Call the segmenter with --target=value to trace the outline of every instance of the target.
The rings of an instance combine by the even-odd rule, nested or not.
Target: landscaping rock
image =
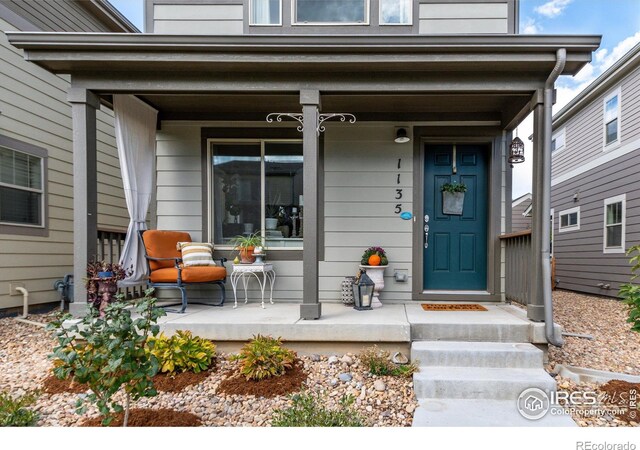
[[[331,355],[333,356],[329,356],[328,361],[329,364],[331,365],[335,364],[340,360],[336,357],[338,356]]]
[[[316,354],[312,354],[310,357],[310,360],[313,362],[320,362],[321,360],[321,359],[320,355]]]
[[[348,373],[342,373],[338,375],[339,380],[345,383],[350,382],[352,379],[352,375]]]
[[[348,366],[350,366],[352,365],[354,361],[353,360],[350,356],[346,355],[344,355],[340,360],[340,361]]]
[[[386,390],[386,386],[384,382],[380,379],[378,379],[374,381],[374,389],[377,391],[382,392]]]

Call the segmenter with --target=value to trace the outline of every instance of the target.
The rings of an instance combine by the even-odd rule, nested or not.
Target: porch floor
[[[406,346],[414,340],[440,340],[518,342],[544,343],[543,323],[535,323],[528,320],[524,312],[515,306],[504,304],[484,304],[488,311],[423,311],[419,302],[400,304],[386,304],[381,308],[368,311],[358,311],[338,303],[322,303],[322,317],[318,320],[300,320],[298,303],[267,304],[263,310],[258,303],[240,304],[236,310],[231,302],[223,307],[190,304],[184,314],[170,313],[160,319],[161,330],[168,334],[181,330],[189,330],[198,335],[219,342],[243,342],[257,334],[270,335],[290,342],[311,343],[385,343]]]

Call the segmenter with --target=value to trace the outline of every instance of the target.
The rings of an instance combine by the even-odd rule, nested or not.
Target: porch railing
[[[97,239],[97,259],[111,263],[118,263],[126,236],[126,231],[105,229],[99,229]],[[120,288],[118,293],[124,295],[127,300],[138,298],[144,296],[145,285],[137,285],[132,287]]]
[[[500,236],[500,238],[505,244],[506,257],[505,284],[506,296],[507,300],[513,301],[526,306],[529,302],[529,291],[531,271],[531,230],[526,230],[521,232],[513,233]]]

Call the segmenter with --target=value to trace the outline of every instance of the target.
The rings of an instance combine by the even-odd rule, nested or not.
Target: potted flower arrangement
[[[461,183],[459,184],[454,181],[453,183],[446,183],[442,185],[441,190],[443,197],[443,214],[452,215],[462,215],[463,211],[465,193],[467,190],[467,186]]]
[[[114,295],[118,289],[117,283],[131,275],[131,269],[126,269],[118,263],[110,263],[103,261],[98,261],[87,264],[87,277],[84,282],[88,293],[89,301],[100,311],[101,317],[104,313],[104,308],[113,301]]]
[[[262,244],[262,238],[259,231],[250,235],[246,236],[239,235],[234,238],[232,242],[234,249],[239,251],[239,254],[242,264],[251,264],[255,262],[254,251],[256,247],[264,247]]]
[[[365,271],[374,284],[374,289],[371,307],[375,308],[383,306],[379,299],[380,292],[384,287],[384,272],[386,267],[389,263],[385,250],[382,247],[374,246],[366,249],[361,258],[360,269]]]

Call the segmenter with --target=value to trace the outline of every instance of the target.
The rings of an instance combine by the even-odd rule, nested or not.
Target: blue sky
[[[524,34],[593,34],[602,35],[602,43],[600,49],[594,54],[593,61],[575,77],[562,77],[557,81],[558,99],[554,112],[562,107],[616,61],[640,41],[640,0],[520,0],[520,32]],[[526,138],[532,133],[532,121],[530,117],[519,127],[518,134],[525,141],[526,147],[525,154],[527,161],[515,168],[513,194],[514,198],[531,191],[531,156],[530,142]],[[129,20],[142,30],[144,21],[143,0],[110,0]]]

